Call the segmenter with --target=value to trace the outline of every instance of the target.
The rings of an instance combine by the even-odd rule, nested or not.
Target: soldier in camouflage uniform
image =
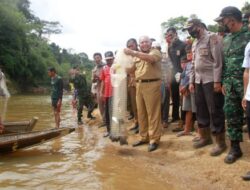
[[[246,45],[250,39],[250,34],[245,26],[243,28],[242,18],[242,14],[238,8],[229,6],[224,8],[221,12],[220,16],[214,20],[224,26],[225,32],[229,33],[224,39],[224,49],[223,47],[224,57],[225,61],[224,61],[222,78],[223,82],[223,92],[225,96],[225,104],[224,109],[227,121],[227,125],[228,127],[227,131],[229,138],[231,142],[231,147],[229,152],[224,161],[229,164],[234,162],[243,155],[239,143],[243,141],[242,129],[243,121],[243,110],[241,107],[241,101],[243,97],[244,90],[243,89],[243,69],[241,66],[243,62],[244,56],[244,50]]]
[[[77,115],[78,123],[79,125],[83,124],[82,120],[82,116],[83,106],[86,106],[88,109],[88,113],[87,117],[91,119],[92,119],[96,118],[91,115],[93,114],[91,114],[94,108],[92,99],[88,88],[86,79],[85,75],[81,74],[80,73],[80,69],[78,68],[74,68],[74,72],[73,72],[70,80],[74,85],[75,91],[76,89],[76,94],[74,98],[78,99],[77,100]]]

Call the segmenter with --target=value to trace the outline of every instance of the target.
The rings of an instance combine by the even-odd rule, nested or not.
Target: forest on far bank
[[[92,61],[89,59],[87,54],[83,52],[78,54],[73,53],[69,50],[60,47],[54,43],[49,43],[48,36],[52,34],[57,34],[61,33],[61,26],[59,22],[55,21],[48,21],[42,20],[33,14],[30,8],[30,4],[29,0],[1,0],[0,3],[0,67],[5,74],[7,79],[8,86],[18,92],[26,92],[33,88],[41,87],[45,87],[49,85],[49,79],[47,75],[47,69],[52,66],[55,67],[58,72],[63,77],[64,81],[68,81],[68,70],[74,66],[80,66],[81,69],[86,72],[87,79],[90,81],[91,71],[94,65]]]

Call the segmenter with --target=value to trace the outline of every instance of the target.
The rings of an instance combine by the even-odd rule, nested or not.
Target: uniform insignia
[[[213,35],[210,37],[211,43],[216,44],[218,43],[218,39],[216,35]]]
[[[202,56],[207,55],[208,55],[209,51],[208,52],[208,48],[201,48],[199,51],[200,55],[204,55]]]
[[[177,50],[176,53],[177,56],[180,56],[180,50]]]

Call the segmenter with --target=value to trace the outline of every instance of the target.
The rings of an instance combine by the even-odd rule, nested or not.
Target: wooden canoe
[[[40,131],[27,132],[3,135],[0,136],[0,153],[3,153],[16,151],[19,149],[25,148],[41,144],[55,138],[61,137],[70,133],[74,131],[76,129],[74,128],[68,128],[64,127],[66,128],[56,128]]]
[[[24,121],[8,122],[3,122],[4,128],[4,132],[3,134],[11,133],[15,133],[26,132],[32,131],[36,124],[38,120],[38,117],[34,117],[29,121]]]

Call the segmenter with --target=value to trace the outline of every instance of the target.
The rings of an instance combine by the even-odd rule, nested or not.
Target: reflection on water
[[[153,173],[151,167],[145,167],[148,165],[143,156],[136,156],[135,150],[125,146],[129,149],[112,146],[109,140],[102,138],[102,134],[96,126],[86,126],[82,127],[77,127],[75,132],[63,137],[32,148],[21,150],[10,154],[0,155],[0,189],[67,189],[79,189],[94,190],[98,189],[111,190],[124,190],[131,189],[135,190],[168,189],[174,189],[166,183],[166,179],[160,179],[157,172]],[[12,96],[9,100],[6,115],[6,120],[27,120],[35,116],[40,117],[34,130],[40,130],[54,127],[54,119],[50,104],[50,100],[49,96],[29,96]],[[76,126],[75,113],[72,111],[70,103],[70,96],[64,96],[61,117],[62,119],[61,126]],[[0,100],[0,111],[3,106]],[[134,164],[135,158],[139,164]],[[109,146],[106,146],[108,141]]]
[[[7,108],[9,97],[1,97],[0,102],[1,100],[0,106],[1,104],[1,108],[0,115],[3,122],[5,119],[6,114],[7,112]]]
[[[13,189],[19,188],[24,189],[31,188],[52,189],[82,189],[83,185],[85,189],[100,189],[100,183],[98,180],[94,167],[94,161],[100,158],[104,144],[102,140],[98,140],[97,136],[98,136],[97,132],[90,127],[86,126],[82,128],[77,128],[76,132],[70,134],[62,138],[31,148],[0,156],[0,188]],[[34,130],[39,130],[54,127],[54,119],[50,104],[50,100],[49,96],[12,96],[9,101],[6,116],[6,120],[28,120],[34,116],[38,116],[39,120]],[[75,119],[73,117],[70,105],[70,96],[64,97],[62,112],[62,126],[76,125]],[[3,105],[1,105],[0,110]]]
[[[52,110],[51,105],[51,101],[49,96],[27,95],[25,96],[11,96],[9,99],[8,104],[5,115],[6,115],[5,120],[28,120],[32,118],[34,116],[38,116],[39,120],[35,128],[39,130],[42,129],[54,127],[54,119]],[[71,124],[72,112],[70,108],[70,96],[66,96],[63,98],[62,117],[62,125],[66,125]],[[4,107],[4,103],[3,98],[0,98],[0,109],[1,113]]]

